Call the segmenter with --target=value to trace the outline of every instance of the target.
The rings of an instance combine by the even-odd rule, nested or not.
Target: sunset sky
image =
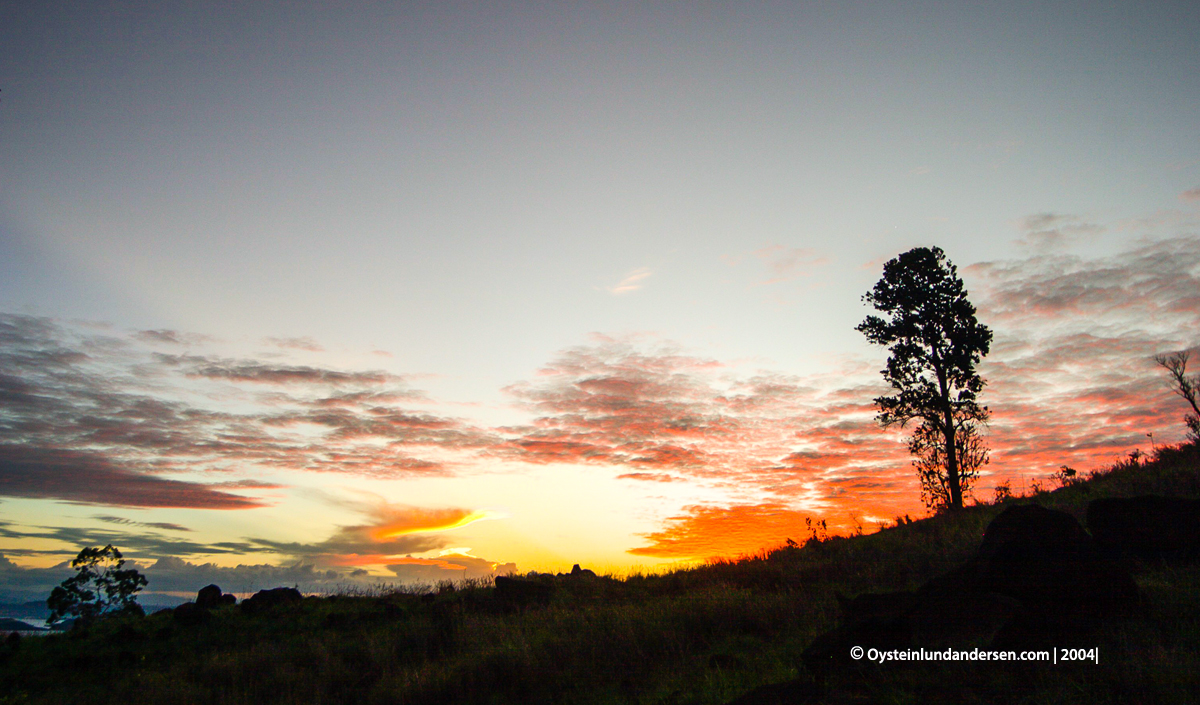
[[[0,600],[39,598],[71,572],[61,566],[83,547],[114,543],[150,577],[148,592],[189,594],[211,581],[238,593],[285,584],[316,592],[356,583],[438,580],[583,566],[618,573],[756,550],[809,535],[806,518],[842,532],[925,511],[900,430],[881,430],[873,418],[886,354],[854,329],[871,311],[862,301],[887,260],[912,247],[938,245],[956,265],[995,342],[981,367],[992,457],[974,494],[988,500],[1000,481],[1020,491],[1066,465],[1085,471],[1184,437],[1184,410],[1152,356],[1200,346],[1200,12],[1197,2],[991,3],[271,3],[147,2],[7,3],[0,11]]]

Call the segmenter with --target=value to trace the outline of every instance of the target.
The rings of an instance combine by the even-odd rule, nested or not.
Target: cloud
[[[647,481],[665,483],[680,481],[681,479],[666,473],[657,473],[636,472],[632,473],[625,473],[617,476],[617,479],[628,479],[642,481]]]
[[[134,334],[135,338],[143,342],[179,346],[186,346],[199,345],[212,341],[211,337],[165,329],[139,331]]]
[[[130,506],[183,506],[197,508],[252,508],[264,502],[240,494],[279,487],[256,479],[258,472],[319,471],[386,477],[444,474],[455,457],[466,457],[492,441],[489,433],[461,421],[410,408],[427,401],[420,392],[407,387],[401,377],[381,371],[350,371],[201,353],[165,354],[152,348],[166,340],[183,340],[187,334],[156,330],[147,344],[145,331],[123,337],[36,317],[0,315],[0,461],[0,495]]]
[[[644,535],[650,545],[629,549],[629,553],[634,555],[692,560],[755,554],[760,551],[781,545],[789,538],[801,543],[810,536],[809,522],[821,521],[815,514],[797,511],[777,503],[725,507],[691,506],[684,508],[685,514],[669,518],[662,530]]]
[[[624,340],[599,338],[597,344],[565,350],[532,381],[510,386],[506,391],[537,417],[530,425],[502,429],[509,437],[507,456],[533,463],[584,463],[612,466],[620,479],[662,482],[701,482],[745,498],[780,497],[801,498],[815,510],[826,505],[823,493],[832,478],[904,461],[903,446],[874,424],[871,399],[884,391],[867,366],[806,379],[762,371],[746,374],[714,360],[685,355],[667,344],[640,347]],[[898,508],[913,509],[902,500]],[[857,378],[859,386],[847,386]]]
[[[245,539],[259,550],[277,553],[292,559],[327,567],[337,568],[391,565],[418,554],[447,549],[454,536],[454,530],[487,518],[494,518],[486,512],[457,508],[427,508],[399,505],[381,501],[373,503],[338,502],[346,507],[366,514],[367,522],[339,527],[327,539],[314,543],[285,542],[262,539]]]
[[[1037,256],[1022,260],[980,263],[966,268],[964,272],[981,281],[985,289],[987,312],[1008,325],[1044,326],[1050,320],[1076,328],[1096,329],[1106,325],[1130,329],[1156,328],[1177,333],[1186,325],[1200,320],[1200,273],[1200,238],[1183,237],[1149,242],[1112,257],[1089,259],[1073,256]]]
[[[847,528],[850,516],[883,517],[920,513],[919,492],[900,429],[881,430],[872,399],[890,392],[878,375],[887,351],[841,358],[820,374],[801,377],[703,357],[657,339],[600,337],[554,355],[537,374],[504,390],[530,420],[501,428],[482,428],[421,408],[429,401],[395,374],[221,356],[201,351],[167,355],[135,335],[102,334],[38,318],[0,315],[0,494],[122,506],[253,507],[275,485],[258,481],[259,472],[338,472],[385,479],[445,474],[485,458],[543,465],[586,464],[610,469],[615,479],[662,483],[663,493],[691,483],[726,495],[729,516],[750,516],[759,506],[768,525],[792,526],[778,517],[819,516]],[[999,480],[1044,477],[1064,463],[1085,471],[1110,462],[1134,448],[1183,439],[1182,408],[1151,359],[1155,353],[1195,346],[1200,323],[1200,238],[1146,240],[1108,257],[1081,257],[1036,250],[1023,257],[962,268],[981,320],[996,332],[991,353],[979,367],[988,384],[981,398],[994,413],[986,434],[994,455],[976,492],[981,497]],[[337,529],[323,542],[301,543],[249,538],[211,549],[268,554],[338,571],[394,565],[408,571],[453,570],[427,554],[450,548],[444,528],[468,519],[473,511],[401,508],[392,513],[364,509],[365,521]],[[655,555],[703,554],[685,539],[720,521],[709,509],[685,512],[648,538]],[[160,527],[124,525],[138,530],[121,539],[152,549],[199,557],[204,547],[154,533]],[[1027,222],[1029,232],[1060,230],[1074,222],[1068,216],[1045,214]],[[794,271],[781,259],[780,275]]]
[[[66,543],[71,557],[82,546],[116,545],[149,579],[148,591],[194,593],[198,588],[215,581],[227,590],[244,593],[267,587],[297,584],[309,591],[332,591],[350,584],[380,583],[381,577],[368,574],[363,567],[386,569],[399,582],[431,582],[483,577],[516,571],[516,565],[469,555],[469,549],[451,547],[455,529],[484,518],[494,518],[484,512],[454,508],[435,509],[380,503],[347,503],[367,515],[364,523],[337,527],[327,539],[313,543],[289,542],[254,537],[211,545],[178,539],[143,529],[180,529],[176,525],[140,522],[112,516],[99,516],[99,520],[134,531],[75,527],[17,527],[0,522],[0,537],[29,541]],[[62,569],[50,572],[22,569],[0,555],[0,589],[5,587],[3,569],[24,573],[10,575],[7,586],[11,590],[48,589],[66,577]],[[275,556],[278,563],[263,562],[224,568],[214,563],[189,562],[185,557],[220,555]],[[9,555],[60,555],[64,551],[51,549],[9,549]]]
[[[139,594],[140,602],[153,604],[157,595],[167,594],[182,598],[194,598],[199,589],[210,584],[216,584],[225,592],[234,593],[244,598],[261,589],[296,586],[304,593],[337,593],[387,584],[435,584],[443,580],[457,581],[515,572],[516,564],[497,562],[466,555],[449,555],[443,558],[399,558],[388,569],[392,577],[373,575],[361,570],[324,567],[303,560],[279,565],[268,563],[244,563],[233,566],[225,566],[210,562],[198,562],[172,556],[165,556],[148,563],[128,562],[125,567],[134,567],[148,579],[147,587]],[[0,556],[0,601],[44,600],[50,590],[75,573],[66,565],[42,569],[23,568]]]
[[[184,356],[157,354],[156,359],[166,366],[185,366],[187,376],[234,381],[273,384],[376,385],[401,382],[400,378],[381,371],[346,372],[307,366],[294,366],[278,365],[249,360],[234,360],[192,355]]]
[[[973,281],[981,318],[996,330],[992,353],[979,368],[990,384],[984,393],[993,412],[991,435],[994,465],[1024,469],[1020,474],[1046,473],[1062,464],[1096,467],[1146,443],[1147,432],[1168,443],[1183,436],[1164,376],[1152,361],[1155,353],[1195,344],[1194,330],[1200,329],[1200,238],[1182,237],[1147,242],[1107,258],[1039,256],[1005,262],[982,263],[963,270]]]
[[[471,555],[465,552],[455,552],[445,553],[437,558],[421,558],[405,557],[387,565],[388,569],[404,582],[434,584],[443,580],[465,580],[485,578],[518,572],[516,564],[511,562],[505,563],[491,561]]]
[[[268,337],[264,339],[267,344],[286,349],[302,350],[312,352],[321,352],[325,349],[317,343],[312,337]]]
[[[193,530],[177,524],[165,522],[142,522],[121,517],[102,515],[93,516],[93,518],[103,522],[135,527],[154,528],[175,531],[189,532]]]
[[[103,456],[78,450],[47,448],[31,448],[9,443],[0,444],[0,496],[53,499],[79,503],[138,507],[225,509],[245,509],[264,505],[259,501],[216,490],[204,484],[167,479],[131,471],[117,466]]]
[[[1105,228],[1097,224],[1086,222],[1074,215],[1060,214],[1046,212],[1025,217],[1018,225],[1022,235],[1016,242],[1032,249],[1044,251],[1055,249],[1061,249],[1080,241],[1093,238],[1103,232]]]
[[[263,539],[245,539],[258,550],[285,555],[289,565],[300,566],[309,571],[326,572],[309,579],[311,583],[330,588],[330,580],[379,582],[360,572],[363,567],[383,566],[402,582],[428,582],[483,577],[503,572],[516,572],[516,564],[491,561],[467,554],[468,549],[450,549],[454,530],[490,516],[486,512],[457,508],[426,508],[392,504],[382,501],[374,503],[347,503],[351,507],[356,507],[368,516],[365,523],[338,527],[326,540],[314,543],[281,542]],[[412,555],[438,552],[437,557]]]
[[[1200,201],[1200,187],[1187,190],[1181,193],[1180,196],[1184,201]]]
[[[815,250],[804,248],[788,248],[778,244],[773,244],[753,252],[766,266],[769,274],[766,280],[759,282],[760,285],[768,285],[791,280],[808,274],[817,266],[828,264],[829,260]]]
[[[390,508],[381,513],[381,521],[372,530],[372,536],[378,541],[407,535],[446,531],[462,527],[486,518],[487,513],[454,508],[437,509],[406,507],[398,510]]]
[[[537,462],[581,460],[655,466],[700,466],[705,460],[697,442],[728,432],[728,420],[722,418],[715,391],[691,373],[716,363],[665,353],[643,353],[627,343],[612,340],[593,346],[576,348],[566,351],[540,372],[538,382],[513,385],[505,390],[538,416],[533,426],[505,429],[515,434],[510,448],[524,459]]]
[[[735,506],[781,506],[808,516],[822,516],[843,530],[852,525],[852,513],[869,522],[906,514],[922,514],[919,490],[900,430],[879,428],[873,399],[890,392],[877,375],[887,351],[869,359],[845,358],[837,369],[803,378],[763,370],[745,371],[719,361],[689,355],[664,342],[597,337],[594,344],[564,350],[533,378],[505,390],[535,417],[532,423],[499,430],[508,440],[499,454],[533,463],[611,466],[617,479],[696,483],[725,492]],[[1195,344],[1194,331],[1200,328],[1200,240],[1187,237],[1144,242],[1110,257],[1088,258],[1040,253],[1013,260],[975,264],[963,270],[981,319],[995,330],[992,352],[979,367],[988,384],[981,398],[994,414],[984,433],[993,453],[976,487],[977,497],[988,497],[994,484],[1009,479],[1018,487],[1031,478],[1045,478],[1064,463],[1083,470],[1101,467],[1139,447],[1148,451],[1150,432],[1158,442],[1182,441],[1181,409],[1152,360],[1155,353]],[[646,549],[652,555],[701,555],[699,549],[676,546],[715,514],[696,511],[690,524],[678,517]],[[1041,226],[1061,224],[1056,215],[1042,220]]]
[[[127,528],[117,529],[66,526],[16,527],[10,524],[0,524],[0,537],[67,544],[73,554],[81,546],[114,544],[131,556],[191,556],[273,554],[294,561],[330,566],[382,565],[401,556],[445,549],[450,545],[453,530],[485,518],[494,518],[484,512],[452,508],[431,509],[378,502],[374,504],[356,506],[366,515],[365,523],[336,527],[328,538],[314,543],[280,541],[258,537],[247,537],[236,541],[206,543],[169,536],[144,529],[187,530],[173,524],[140,522],[112,516],[95,517],[101,521]],[[54,549],[7,549],[11,555],[55,555],[63,551]]]
[[[143,604],[156,602],[156,596],[164,594],[193,599],[200,588],[215,583],[225,592],[236,593],[244,598],[259,590],[283,586],[297,586],[303,593],[331,593],[376,585],[390,581],[363,571],[321,567],[311,562],[300,561],[279,565],[268,563],[244,563],[233,566],[225,566],[210,562],[191,561],[177,556],[166,555],[148,562],[128,561],[125,567],[135,569],[148,578],[147,586],[138,597]],[[42,601],[54,587],[75,573],[66,562],[51,568],[24,568],[0,555],[0,602]],[[431,580],[406,580],[399,577],[395,582],[435,582],[441,579],[466,577],[461,570],[447,570]]]
[[[225,567],[210,563],[196,563],[173,557],[164,557],[145,567],[143,572],[148,578],[147,592],[193,595],[203,586],[216,583],[225,591],[247,596],[258,590],[281,586],[296,586],[304,593],[332,593],[389,583],[432,585],[444,580],[459,581],[517,572],[516,563],[492,561],[471,555],[449,554],[436,558],[397,557],[385,567],[395,578],[387,578],[369,574],[361,569],[322,566],[305,560],[279,565],[264,563]]]
[[[58,526],[27,526],[18,528],[9,524],[0,526],[0,536],[18,541],[18,546],[4,549],[9,555],[32,556],[61,556],[69,560],[84,546],[100,546],[111,544],[121,549],[128,556],[206,556],[265,552],[262,548],[250,540],[207,543],[165,535],[156,531],[140,529],[134,531],[101,527]],[[66,548],[48,548],[54,544],[64,544]],[[43,547],[29,549],[30,544]]]
[[[18,565],[10,560],[4,555],[0,555],[0,602],[18,603],[36,600],[45,600],[51,590],[75,573],[66,563],[49,568],[26,568]]]
[[[653,272],[648,268],[643,267],[633,270],[628,274],[618,283],[610,287],[606,287],[606,290],[615,295],[620,295],[641,289],[643,280],[647,279]]]
[[[256,564],[240,564],[236,566],[222,566],[212,563],[194,563],[178,557],[164,556],[151,564],[139,567],[148,580],[146,593],[173,593],[182,596],[193,596],[200,588],[210,584],[217,584],[225,592],[236,593],[245,597],[259,590],[283,586],[296,586],[303,592],[327,592],[351,582],[350,578],[336,570],[319,568],[313,564],[299,561],[288,565]]]

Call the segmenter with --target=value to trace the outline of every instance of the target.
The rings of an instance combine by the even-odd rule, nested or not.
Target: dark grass
[[[982,504],[957,512],[894,526],[870,535],[792,543],[751,558],[716,562],[659,575],[559,580],[549,607],[516,608],[497,600],[489,582],[443,585],[425,595],[411,590],[348,591],[343,595],[312,598],[262,614],[246,615],[236,608],[219,608],[203,623],[185,626],[164,613],[140,619],[108,620],[59,636],[29,638],[0,647],[0,703],[512,703],[725,703],[760,685],[808,677],[798,657],[815,637],[837,625],[836,595],[910,589],[965,562],[976,550],[987,525],[1005,506]],[[1200,565],[1135,564],[1148,609],[1144,617],[1101,625],[1087,640],[1100,650],[1100,664],[924,663],[882,666],[863,663],[858,670],[830,677],[828,702],[1178,703],[1200,701]],[[1130,459],[1057,489],[1007,501],[1037,503],[1071,512],[1082,521],[1089,500],[1145,493],[1200,498],[1200,448],[1189,446],[1159,448],[1152,458]]]

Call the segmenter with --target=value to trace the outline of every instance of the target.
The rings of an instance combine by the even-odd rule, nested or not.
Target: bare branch
[[[1173,391],[1189,403],[1195,415],[1200,416],[1200,407],[1197,396],[1200,385],[1200,375],[1194,375],[1190,377],[1187,374],[1187,364],[1191,354],[1187,350],[1166,355],[1156,355],[1154,359],[1162,367],[1167,370],[1173,381]]]

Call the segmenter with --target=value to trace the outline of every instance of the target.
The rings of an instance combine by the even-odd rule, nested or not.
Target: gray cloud
[[[1103,232],[1105,228],[1097,224],[1087,222],[1073,215],[1050,213],[1042,213],[1028,216],[1021,221],[1019,225],[1022,235],[1018,243],[1037,250],[1044,251],[1063,248],[1081,241],[1093,238]]]
[[[122,506],[159,506],[213,508],[250,508],[262,502],[239,494],[272,487],[253,479],[255,468],[353,473],[383,478],[449,472],[443,461],[421,457],[427,449],[469,452],[490,442],[488,433],[457,420],[405,408],[424,399],[398,376],[379,371],[349,371],[201,354],[163,354],[145,346],[203,339],[174,331],[144,331],[125,338],[72,328],[44,318],[0,314],[0,472],[0,494]],[[229,477],[233,467],[251,477]]]
[[[1200,238],[1181,237],[1149,242],[1112,257],[1089,259],[1073,256],[1037,256],[1022,260],[980,263],[966,268],[968,274],[979,279],[986,290],[988,315],[1007,323],[1024,321],[1034,324],[1056,317],[1079,317],[1074,324],[1095,327],[1111,320],[1115,325],[1148,327],[1160,324],[1179,331],[1181,324],[1194,324],[1200,317]]]
[[[203,344],[213,341],[210,337],[201,335],[165,329],[138,331],[133,337],[143,342],[179,346],[190,346]]]
[[[473,556],[460,554],[448,554],[435,559],[411,559],[404,562],[388,564],[387,568],[394,573],[401,582],[434,584],[443,580],[457,580],[485,578],[517,572],[517,565],[511,562],[500,563]]]
[[[400,377],[380,371],[345,372],[309,366],[287,366],[251,360],[227,359],[209,356],[155,354],[156,359],[165,365],[183,367],[187,376],[243,382],[251,382],[269,384],[310,384],[337,385],[356,384],[378,385],[403,382]]]
[[[97,515],[92,518],[108,523],[112,523],[120,525],[162,529],[167,530],[189,532],[193,530],[177,524],[165,522],[143,522],[121,517],[102,515]]]
[[[0,526],[0,537],[23,540],[38,539],[38,543],[57,542],[72,547],[67,549],[46,549],[8,548],[4,551],[10,555],[41,556],[48,555],[53,556],[69,554],[72,559],[80,548],[87,546],[101,546],[112,544],[131,556],[208,556],[222,554],[270,553],[274,551],[253,540],[206,543],[166,536],[152,531],[131,531],[92,527],[56,526],[15,528],[11,524]]]
[[[0,496],[56,499],[79,503],[145,507],[177,507],[219,509],[245,509],[262,505],[258,501],[216,490],[203,484],[166,479],[117,466],[103,456],[85,451],[54,448],[30,448],[13,444],[0,444]]]

